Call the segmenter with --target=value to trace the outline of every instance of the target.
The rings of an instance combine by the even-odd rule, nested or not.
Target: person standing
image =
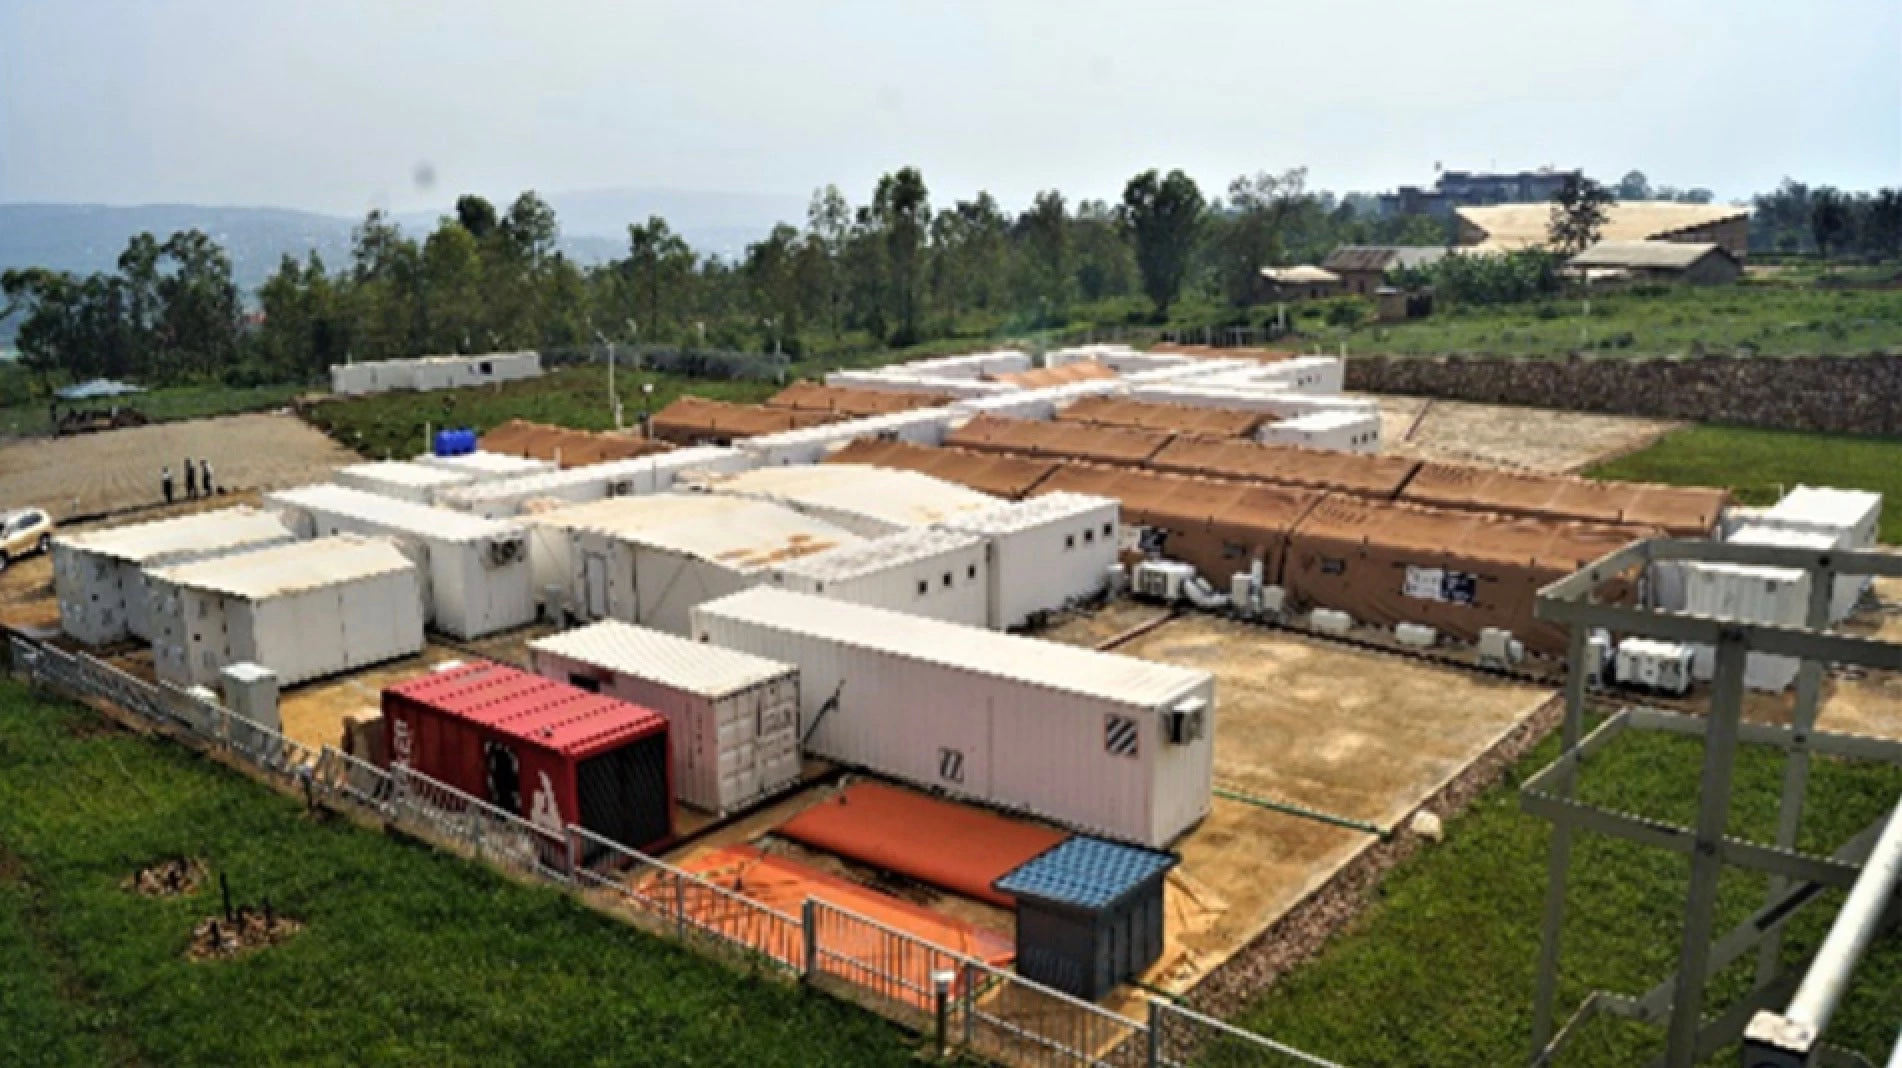
[[[174,500],[174,484],[172,474],[168,466],[162,466],[161,473],[161,480],[163,496],[166,504],[171,505]]]
[[[203,493],[207,498],[214,495],[212,471],[208,458],[200,458],[200,482]]]
[[[197,495],[197,470],[192,460],[186,456],[183,466],[187,499],[195,499]]]

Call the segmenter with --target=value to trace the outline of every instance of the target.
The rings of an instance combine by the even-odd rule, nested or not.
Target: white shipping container
[[[498,520],[518,516],[529,501],[556,501],[577,504],[621,496],[632,496],[668,491],[679,477],[705,472],[734,472],[749,469],[755,461],[747,454],[731,447],[697,446],[646,457],[624,459],[472,485],[443,492],[436,502],[441,506]]]
[[[1228,371],[1201,379],[1212,385],[1273,386],[1297,392],[1321,394],[1338,394],[1344,389],[1345,363],[1337,357],[1321,356],[1305,356],[1272,363],[1251,362],[1249,366]]]
[[[1810,586],[1808,574],[1801,570],[1686,561],[1681,568],[1685,590],[1685,612],[1715,619],[1804,627]],[[1766,692],[1781,692],[1793,682],[1800,663],[1796,658],[1754,652],[1747,655],[1744,685],[1751,689]],[[1715,648],[1705,645],[1695,645],[1693,666],[1696,679],[1708,681],[1715,676]]]
[[[248,662],[268,668],[285,686],[419,653],[424,644],[421,571],[389,540],[339,536],[268,548],[152,571],[155,599],[154,666],[159,678],[180,686],[216,686],[226,666]]]
[[[60,608],[62,630],[77,640],[97,647],[133,637],[150,640],[150,597],[145,570],[296,540],[297,533],[271,512],[249,507],[233,507],[143,523],[55,536],[51,549],[55,589]]]
[[[953,408],[945,407],[884,414],[830,424],[802,428],[748,438],[735,444],[754,458],[760,467],[818,464],[832,450],[858,439],[895,440],[930,446],[941,445],[952,423],[964,417]]]
[[[524,518],[535,532],[532,547],[538,584],[560,589],[565,613],[584,621],[615,619],[683,635],[690,629],[690,610],[697,604],[773,580],[775,569],[799,559],[863,541],[851,532],[771,503],[705,494],[660,494],[607,500]]]
[[[427,621],[451,635],[468,640],[532,623],[536,614],[527,529],[520,524],[494,521],[447,509],[424,506],[334,485],[313,485],[266,494],[266,506],[277,509],[304,537],[325,537],[342,534],[393,538],[423,569]]]
[[[918,375],[891,371],[833,371],[826,375],[825,384],[836,387],[879,390],[904,393],[932,393],[964,398],[1009,394],[1018,391],[1020,387],[1010,383],[959,377]]]
[[[425,505],[432,504],[440,493],[474,483],[472,475],[417,463],[387,461],[349,465],[336,470],[332,477],[338,485]]]
[[[1024,626],[1037,616],[1101,594],[1116,560],[1120,536],[1120,503],[1113,499],[1068,493],[1055,493],[997,506],[989,511],[951,520],[948,527],[985,538],[991,585],[989,626],[997,631]]]
[[[1735,544],[1802,549],[1824,554],[1840,547],[1835,533],[1818,529],[1807,530],[1761,525],[1741,527],[1725,540]],[[1839,575],[1833,580],[1829,623],[1839,622],[1851,615],[1869,580],[1868,576]],[[1803,614],[1807,618],[1807,603]]]
[[[439,356],[331,365],[332,393],[339,395],[359,395],[397,390],[429,390],[497,383],[535,377],[541,373],[539,353],[530,351],[464,356]]]
[[[1215,681],[1209,673],[760,587],[701,607],[694,612],[694,638],[800,667],[801,733],[809,752],[950,794],[1032,813],[1092,833],[1162,849],[1209,812],[1212,777]]]
[[[1883,498],[1880,493],[1799,485],[1775,505],[1751,519],[1753,525],[1800,531],[1816,531],[1829,534],[1840,549],[1873,549],[1878,543]],[[1847,599],[1851,608],[1873,581],[1870,576],[1845,576],[1839,579],[1839,598],[1844,585],[1854,589]]]
[[[842,527],[862,537],[872,538],[927,526],[996,507],[1001,499],[956,484],[912,471],[857,464],[822,464],[805,466],[761,468],[734,474],[702,475],[686,480],[695,489],[778,504]]]
[[[656,710],[668,719],[674,793],[683,802],[719,816],[736,812],[795,783],[802,772],[798,736],[799,683],[797,667],[616,621],[605,621],[529,643],[531,666],[540,675]]]
[[[917,529],[885,536],[798,560],[778,570],[776,585],[796,592],[970,626],[987,627],[990,616],[991,577],[984,538],[940,529]]]
[[[972,379],[1030,370],[1034,364],[1030,354],[1016,350],[993,350],[995,351],[923,359],[889,366],[879,370],[893,373],[931,377]]]
[[[442,456],[426,453],[416,457],[415,463],[464,475],[474,481],[495,481],[518,478],[556,471],[559,465],[545,460],[477,450],[473,452],[450,456]]]
[[[1356,453],[1378,453],[1380,446],[1381,421],[1378,415],[1362,415],[1345,412],[1321,412],[1263,425],[1257,433],[1257,438],[1263,443]]]

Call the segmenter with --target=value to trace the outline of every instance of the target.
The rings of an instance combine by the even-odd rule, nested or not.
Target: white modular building
[[[1297,446],[1311,449],[1363,453],[1377,453],[1380,448],[1381,419],[1378,415],[1365,415],[1346,412],[1318,412],[1265,425],[1257,432],[1258,440],[1270,444]]]
[[[1684,587],[1684,611],[1692,614],[1736,621],[1805,627],[1811,582],[1805,570],[1687,561],[1677,567]],[[1792,685],[1801,663],[1797,658],[1753,652],[1746,659],[1745,684],[1749,689],[1777,693]],[[1739,531],[1730,542],[1828,551],[1835,547],[1828,533],[1758,527]],[[1694,646],[1694,677],[1708,681],[1714,676],[1715,648],[1705,645]]]
[[[1209,385],[1196,380],[1138,386],[1130,391],[1131,399],[1196,407],[1260,412],[1284,420],[1312,414],[1334,412],[1378,416],[1378,401],[1373,398],[1299,393],[1275,387],[1253,388]]]
[[[988,626],[992,583],[984,539],[950,530],[923,528],[888,535],[791,562],[776,570],[775,581],[781,588],[828,599],[876,607],[946,622],[979,627]]]
[[[1208,814],[1211,799],[1214,679],[1205,672],[761,587],[700,606],[694,613],[694,638],[794,665],[800,669],[801,735],[810,753],[961,797],[1032,813],[1081,830],[1155,848],[1166,847]]]
[[[944,522],[959,516],[993,509],[1001,500],[966,487],[912,471],[857,464],[818,464],[805,466],[760,468],[733,474],[703,475],[688,481],[694,489],[776,503],[834,524],[869,539]]]
[[[216,686],[226,666],[247,662],[268,668],[286,686],[420,653],[424,645],[424,608],[421,570],[390,541],[345,535],[277,546],[153,571],[155,631],[153,641],[155,671],[161,679],[182,686]]]
[[[1033,361],[1030,355],[1022,351],[1005,349],[985,352],[923,359],[889,366],[880,369],[889,372],[924,377],[977,379],[1001,374],[1022,372],[1032,369]]]
[[[106,645],[132,637],[150,640],[150,597],[145,570],[294,541],[298,534],[272,512],[249,507],[233,507],[125,526],[55,536],[51,548],[55,588],[64,633],[89,645]]]
[[[1258,361],[1226,358],[1187,358],[1183,362],[1158,365],[1144,369],[1131,369],[1125,375],[1125,379],[1134,386],[1140,386],[1194,381],[1222,376],[1240,376],[1251,372],[1262,365]]]
[[[967,418],[953,408],[945,407],[898,412],[752,437],[736,442],[736,446],[754,458],[757,466],[788,466],[817,464],[831,451],[851,441],[860,439],[895,440],[930,446],[941,445],[952,424]]]
[[[350,363],[330,366],[331,392],[338,395],[360,395],[398,390],[423,391],[489,384],[538,377],[542,371],[538,352],[526,351],[465,356],[440,356]]]
[[[484,451],[477,451],[451,456],[423,454],[416,458],[415,463],[470,477],[472,481],[496,481],[529,476],[558,470],[558,464],[545,460]]]
[[[990,582],[988,627],[999,631],[1025,626],[1043,615],[1102,594],[1121,541],[1119,500],[1061,492],[1002,504],[987,511],[947,520],[946,527],[985,539]]]
[[[863,541],[847,530],[769,502],[714,495],[673,493],[616,498],[525,517],[534,532],[532,552],[537,580],[554,615],[563,613],[583,621],[614,619],[682,635],[689,631],[692,607],[774,579],[775,570],[798,560]]]
[[[476,479],[471,475],[424,464],[398,461],[383,461],[349,465],[336,470],[331,477],[338,485],[425,505],[432,504],[442,492],[472,484]]]
[[[1819,532],[1831,538],[1835,547],[1847,549],[1869,549],[1878,545],[1883,498],[1881,493],[1799,485],[1784,496],[1777,504],[1754,515],[1747,521],[1747,525],[1788,530]],[[1856,603],[1872,581],[1869,576],[1839,576],[1833,601],[1836,608],[1835,620],[1840,620],[1852,612]]]
[[[1339,394],[1345,387],[1345,362],[1338,357],[1311,355],[1271,363],[1249,362],[1249,366],[1216,375],[1198,378],[1211,385],[1235,385],[1258,388],[1265,386],[1306,393]]]
[[[795,666],[617,621],[603,621],[529,643],[532,669],[539,675],[654,710],[668,719],[674,796],[684,803],[719,816],[737,812],[794,784],[802,774],[798,732],[799,684]]]
[[[971,398],[1007,394],[1018,391],[1020,387],[1010,383],[971,378],[911,374],[888,370],[836,371],[827,373],[825,381],[828,386],[906,393],[931,393],[963,398]]]
[[[303,537],[326,537],[342,534],[392,538],[422,568],[427,621],[448,634],[468,640],[529,624],[536,615],[527,530],[519,524],[494,521],[451,510],[420,505],[335,485],[313,485],[267,494],[265,503],[280,512]]]
[[[1122,344],[1091,344],[1051,350],[1045,356],[1045,366],[1053,368],[1086,362],[1096,363],[1120,374],[1140,374],[1187,368],[1202,361],[1196,356],[1179,353],[1156,353],[1140,351]]]
[[[705,472],[734,472],[748,469],[755,463],[750,455],[732,447],[696,446],[650,456],[611,461],[490,482],[478,483],[444,492],[437,498],[438,505],[494,519],[505,519],[521,515],[533,501],[553,505],[579,504],[613,497],[641,495],[669,491],[679,478]]]

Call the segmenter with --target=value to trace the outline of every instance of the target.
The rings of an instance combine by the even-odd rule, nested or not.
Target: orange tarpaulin
[[[956,966],[952,953],[1004,968],[1014,961],[1014,947],[1009,939],[782,857],[768,854],[751,845],[733,845],[698,855],[682,865],[683,869],[723,888],[789,916],[799,916],[808,897],[927,943],[929,948],[898,941],[876,927],[822,912],[818,932],[822,969],[866,984],[867,977],[880,977],[879,988],[889,996],[928,1010],[932,1003],[932,973]],[[757,922],[707,894],[685,894],[682,903],[695,925],[724,932],[798,967],[803,947],[789,938],[748,939],[746,930],[728,932],[726,927]]]
[[[1061,832],[878,783],[860,782],[780,826],[775,832],[802,844],[1004,908],[1013,907],[1013,897],[992,889],[993,881],[1069,837]]]

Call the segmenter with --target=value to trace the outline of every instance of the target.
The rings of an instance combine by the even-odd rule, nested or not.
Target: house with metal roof
[[[1323,260],[1321,267],[1340,277],[1342,292],[1358,295],[1373,295],[1385,282],[1388,271],[1427,268],[1447,256],[1452,250],[1444,246],[1371,246],[1345,245],[1336,249]]]
[[[1652,201],[1618,201],[1608,206],[1607,217],[1598,235],[1601,241],[1625,242],[1640,241],[1708,242],[1720,245],[1740,262],[1747,254],[1749,209],[1743,206]],[[1552,206],[1549,202],[1458,208],[1458,245],[1486,251],[1510,251],[1528,248],[1542,248],[1548,245]]]
[[[1726,284],[1734,282],[1742,275],[1742,263],[1722,246],[1713,242],[1641,241],[1602,241],[1573,257],[1566,266],[1590,279],[1610,276],[1685,282],[1691,284]]]
[[[1313,265],[1302,265],[1290,267],[1264,267],[1260,269],[1257,299],[1263,301],[1276,301],[1325,298],[1337,295],[1341,290],[1341,277],[1333,272]]]

